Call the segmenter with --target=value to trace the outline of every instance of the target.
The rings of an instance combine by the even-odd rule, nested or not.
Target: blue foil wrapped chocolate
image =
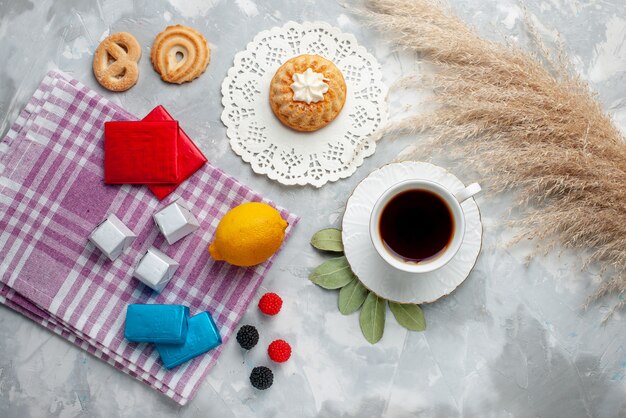
[[[211,316],[208,312],[202,312],[188,319],[188,327],[187,338],[184,344],[180,345],[170,344],[156,344],[156,348],[160,355],[163,363],[166,368],[170,369],[190,360],[220,345],[222,340],[216,325]]]
[[[127,311],[124,335],[127,340],[135,342],[146,342],[176,344],[182,344],[186,341],[188,332],[188,326],[189,308],[181,305],[143,304],[129,304]]]

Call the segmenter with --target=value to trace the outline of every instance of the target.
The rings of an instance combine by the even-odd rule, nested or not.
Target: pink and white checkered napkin
[[[212,260],[206,250],[221,217],[231,208],[246,201],[268,201],[208,163],[160,204],[144,186],[108,186],[103,183],[103,123],[108,120],[133,120],[137,118],[65,74],[52,71],[45,78],[0,145],[0,303],[12,308],[121,370],[155,388],[182,405],[192,398],[219,355],[222,347],[169,371],[162,367],[158,355],[151,345],[130,343],[123,339],[126,306],[131,303],[163,303],[188,305],[192,314],[205,310],[211,312],[226,343],[269,269],[273,259],[253,268],[240,268]],[[173,245],[169,246],[153,223],[152,213],[179,197],[188,202],[201,224],[201,229]],[[139,236],[132,246],[112,263],[87,241],[90,232],[108,213],[114,213]],[[174,277],[161,293],[157,294],[132,277],[132,271],[139,259],[151,245],[159,248],[181,264]],[[288,237],[298,220],[296,216],[280,208],[281,215],[289,222]]]

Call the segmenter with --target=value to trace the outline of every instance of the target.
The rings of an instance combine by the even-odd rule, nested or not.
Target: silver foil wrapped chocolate
[[[179,266],[177,262],[156,248],[150,247],[139,262],[133,273],[133,276],[149,287],[158,292],[162,291],[172,277]]]
[[[118,258],[120,254],[130,246],[137,236],[114,214],[109,214],[105,220],[98,224],[89,237],[90,241],[112,261]]]
[[[163,234],[169,244],[173,244],[198,229],[200,225],[198,221],[191,212],[187,204],[184,200],[179,198],[153,215],[154,220],[162,234]]]

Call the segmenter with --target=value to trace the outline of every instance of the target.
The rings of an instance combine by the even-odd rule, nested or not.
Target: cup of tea
[[[383,259],[394,268],[412,273],[423,273],[433,271],[443,266],[451,260],[460,248],[465,232],[465,217],[460,204],[480,191],[481,187],[476,182],[459,191],[453,192],[436,182],[414,179],[397,183],[385,191],[376,202],[370,217],[370,234],[374,247]]]

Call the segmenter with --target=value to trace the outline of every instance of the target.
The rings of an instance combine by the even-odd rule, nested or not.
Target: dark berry
[[[259,338],[259,334],[257,330],[254,326],[250,325],[243,325],[239,330],[237,334],[236,339],[242,348],[249,350],[255,346],[258,342]]]
[[[253,369],[250,376],[250,381],[252,386],[260,390],[265,390],[272,386],[273,382],[273,374],[271,370],[267,367],[263,366],[258,366]]]

